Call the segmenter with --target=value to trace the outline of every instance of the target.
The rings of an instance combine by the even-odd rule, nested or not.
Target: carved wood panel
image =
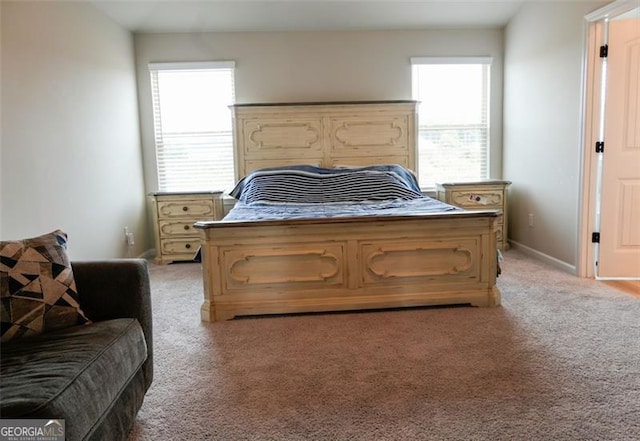
[[[335,154],[339,154],[345,150],[350,156],[359,151],[363,154],[374,155],[376,150],[383,151],[387,149],[391,151],[406,150],[408,142],[408,125],[407,118],[393,117],[371,117],[367,118],[330,118],[330,134],[332,141],[332,146]]]
[[[331,285],[346,286],[346,280],[344,267],[346,244],[340,243],[335,244],[311,243],[298,247],[267,247],[249,248],[237,247],[223,248],[221,252],[222,268],[228,276],[225,281],[228,289],[245,289],[249,286],[255,286],[261,288],[275,287],[285,284],[289,287],[298,287],[302,289],[311,285]]]
[[[382,282],[390,282],[397,283],[403,279],[427,279],[431,280],[438,277],[451,279],[455,277],[467,280],[477,280],[479,276],[473,257],[477,256],[479,244],[473,239],[464,239],[459,241],[438,241],[386,242],[366,243],[361,245],[363,268],[362,275],[364,284],[378,284]]]
[[[462,207],[477,208],[481,207],[486,208],[494,208],[492,207],[502,208],[503,202],[503,195],[502,191],[493,191],[474,190],[470,191],[453,191],[451,195],[451,200],[453,204]]]
[[[190,259],[194,256],[197,251],[200,244],[199,238],[195,238],[173,239],[161,239],[161,249],[162,253],[167,254],[179,254],[186,255]]]
[[[187,220],[159,220],[158,222],[159,232],[161,237],[173,236],[186,235],[195,235],[196,233],[193,228],[193,224],[198,220],[194,219],[189,219]]]
[[[200,201],[181,200],[177,201],[158,201],[158,212],[161,217],[192,217],[209,218],[214,216],[214,206],[212,201]]]
[[[245,151],[249,155],[260,152],[261,157],[268,155],[282,155],[284,150],[291,152],[295,150],[306,152],[317,152],[322,150],[322,119],[305,120],[279,119],[262,119],[260,120],[248,120],[244,122]]]

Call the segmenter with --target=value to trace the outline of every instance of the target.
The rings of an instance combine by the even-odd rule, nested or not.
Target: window
[[[231,113],[228,106],[234,103],[234,62],[211,62],[209,63],[149,63],[151,79],[154,118],[158,184],[160,191],[207,191],[224,190],[232,187],[234,182],[233,142]]]
[[[490,58],[412,58],[413,98],[419,101],[419,125],[418,158],[419,181],[422,188],[433,188],[436,182],[470,181],[488,178],[489,128],[489,94]]]

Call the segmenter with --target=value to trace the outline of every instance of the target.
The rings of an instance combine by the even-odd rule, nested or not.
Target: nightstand
[[[155,192],[150,194],[153,207],[156,253],[156,263],[165,264],[177,261],[192,260],[200,245],[199,233],[192,227],[196,221],[220,220],[223,216],[222,192]]]
[[[437,183],[437,197],[440,201],[463,208],[467,210],[481,210],[494,209],[501,210],[502,214],[498,219],[497,243],[499,250],[505,250],[509,248],[508,240],[508,230],[507,191],[511,182],[502,180],[484,180],[475,182],[463,182]]]

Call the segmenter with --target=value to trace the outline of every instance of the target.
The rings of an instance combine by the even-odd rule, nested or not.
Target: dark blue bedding
[[[256,170],[238,182],[230,195],[242,202],[248,204],[256,203],[321,204],[348,203],[370,201],[382,201],[399,199],[410,200],[423,197],[415,177],[410,171],[398,165],[384,165],[355,168],[340,168],[328,169],[307,165],[300,165]]]
[[[460,209],[423,195],[413,173],[398,165],[380,165],[356,168],[340,168],[328,169],[305,165],[256,170],[239,182],[230,194],[239,200],[224,220],[232,221],[300,219],[305,218],[325,218],[345,216],[368,216],[399,215],[456,211]]]

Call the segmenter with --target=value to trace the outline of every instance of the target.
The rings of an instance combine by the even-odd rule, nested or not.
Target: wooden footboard
[[[228,320],[238,315],[247,315],[382,308],[430,305],[467,304],[478,306],[496,306],[500,304],[500,292],[495,285],[497,268],[496,243],[497,211],[461,212],[399,216],[240,222],[199,222],[195,224],[201,237],[205,299],[201,309],[202,321]]]

